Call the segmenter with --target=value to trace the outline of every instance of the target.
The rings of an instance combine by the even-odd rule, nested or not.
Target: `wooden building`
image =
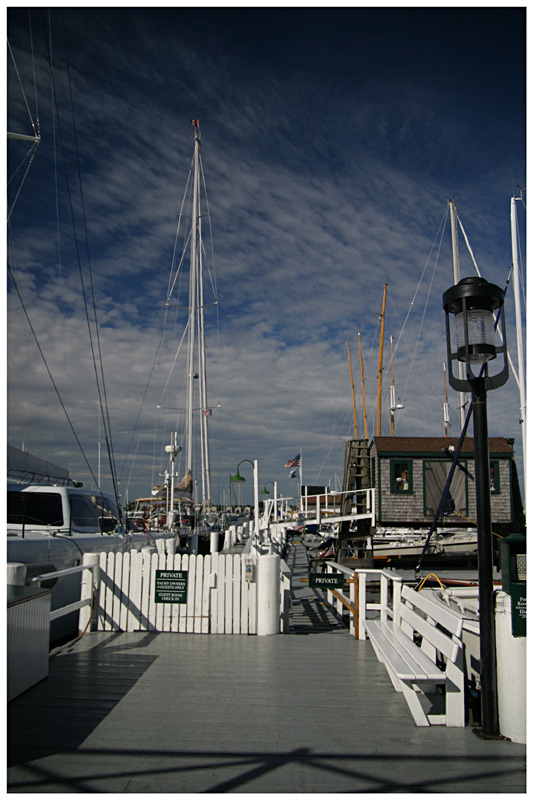
[[[375,437],[369,448],[370,485],[376,489],[376,517],[378,527],[410,527],[427,529],[432,523],[444,489],[459,440],[451,437]],[[523,532],[524,519],[513,449],[514,440],[501,437],[489,438],[492,526],[495,533]],[[465,438],[450,489],[451,498],[446,514],[439,519],[439,527],[476,527],[476,507],[474,445],[474,438]]]

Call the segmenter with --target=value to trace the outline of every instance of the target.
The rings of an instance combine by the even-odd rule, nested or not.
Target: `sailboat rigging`
[[[204,281],[207,253],[203,239],[204,220],[210,220],[201,155],[201,141],[199,120],[191,120],[194,130],[194,150],[189,177],[180,210],[176,235],[175,254],[170,276],[166,303],[167,313],[170,308],[187,309],[187,318],[182,336],[174,360],[173,369],[182,348],[187,349],[184,358],[184,402],[173,407],[179,417],[173,448],[179,443],[184,455],[184,461],[181,465],[181,484],[190,487],[191,498],[204,515],[210,512],[211,506],[211,481],[210,468],[209,421],[212,411],[208,404],[207,388],[205,307],[218,304],[213,272],[210,281],[213,297],[208,297]],[[188,280],[188,301],[185,305],[178,300],[174,303],[174,297],[178,292],[187,264],[189,269]],[[176,258],[179,242],[183,242],[180,258]],[[159,402],[158,408],[170,408]],[[169,374],[164,392],[169,385]]]

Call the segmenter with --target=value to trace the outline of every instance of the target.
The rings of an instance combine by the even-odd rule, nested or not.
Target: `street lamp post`
[[[264,487],[260,494],[265,495],[265,496],[270,494],[266,487],[271,483],[274,488],[274,522],[278,521],[277,520],[276,511],[277,513],[277,482],[267,481],[264,485]]]
[[[258,479],[258,464],[257,460],[252,461],[248,459],[242,459],[237,466],[236,474],[233,476],[230,475],[230,488],[231,486],[231,482],[245,482],[246,479],[239,474],[239,468],[242,463],[250,463],[253,468],[254,490],[254,531],[257,537],[259,533],[259,502]]]
[[[497,388],[507,382],[508,370],[504,313],[504,291],[482,278],[470,277],[460,281],[443,294],[443,305],[446,315],[446,336],[449,380],[451,386],[459,392],[471,390],[474,427],[474,442],[478,554],[481,684],[482,735],[496,738],[499,734],[496,678],[495,633],[493,599],[493,556],[491,522],[490,477],[487,413],[487,390]],[[499,373],[489,375],[488,363],[497,358],[500,353],[504,359]],[[451,342],[449,315],[455,317],[455,351]],[[454,373],[454,362],[463,363],[466,377],[462,378]],[[501,324],[502,343],[499,347],[495,345],[494,329]],[[496,324],[493,315],[497,311]]]

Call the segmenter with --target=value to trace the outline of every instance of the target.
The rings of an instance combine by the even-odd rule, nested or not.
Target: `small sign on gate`
[[[344,589],[344,574],[320,573],[309,573],[309,585],[311,588],[334,589]]]
[[[177,603],[186,604],[187,600],[187,585],[188,571],[164,570],[156,570],[155,581],[155,603]]]

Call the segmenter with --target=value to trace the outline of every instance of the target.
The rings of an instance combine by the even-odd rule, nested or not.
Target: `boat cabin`
[[[459,440],[451,437],[375,437],[370,446],[370,481],[376,492],[376,524],[380,527],[392,527],[427,528],[432,522],[440,502]],[[524,519],[513,449],[514,440],[501,437],[489,438],[492,525],[495,532],[502,534],[518,531]],[[438,522],[439,527],[471,527],[476,525],[476,505],[474,451],[474,438],[465,438],[450,489],[450,493],[445,510]]]

